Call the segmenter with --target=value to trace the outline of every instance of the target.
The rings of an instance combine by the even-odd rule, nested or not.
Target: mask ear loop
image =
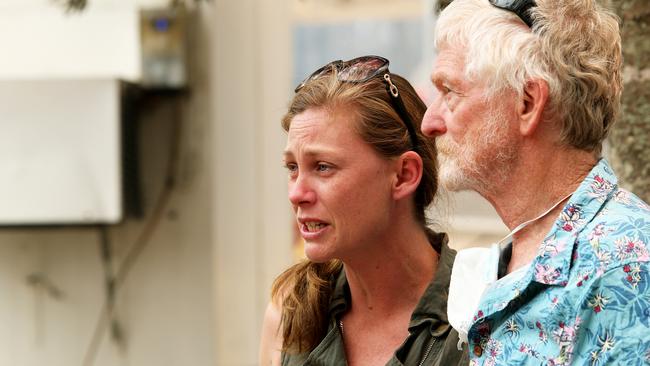
[[[515,228],[507,235],[496,243],[500,247],[506,241],[512,238],[515,234],[523,229],[530,224],[536,221],[541,219],[547,215],[558,206],[566,200],[573,195],[574,192],[571,193],[564,197],[559,201],[552,206],[547,210],[538,216],[530,220],[524,222],[519,225]]]

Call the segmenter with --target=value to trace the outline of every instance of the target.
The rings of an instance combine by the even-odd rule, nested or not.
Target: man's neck
[[[496,187],[488,192],[480,192],[494,207],[504,223],[512,230],[524,222],[534,219],[552,207],[568,195],[575,191],[597,162],[596,158],[590,153],[571,149],[563,149],[557,148],[551,151],[524,154],[518,165],[514,167],[502,186]],[[531,223],[513,236],[513,250],[508,273],[530,262],[535,256],[542,241],[549,231],[564,206],[565,200],[543,217]]]

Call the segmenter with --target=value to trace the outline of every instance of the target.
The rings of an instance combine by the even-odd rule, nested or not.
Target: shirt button
[[[480,357],[482,355],[483,351],[482,347],[479,345],[475,345],[473,349],[473,352],[475,356]]]

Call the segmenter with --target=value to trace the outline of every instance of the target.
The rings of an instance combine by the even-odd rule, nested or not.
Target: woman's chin
[[[310,260],[311,262],[320,263],[326,262],[333,259],[331,252],[321,244],[312,243],[308,242],[305,242],[304,247],[304,251],[306,258]]]

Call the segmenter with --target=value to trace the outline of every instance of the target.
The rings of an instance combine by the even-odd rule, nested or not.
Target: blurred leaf
[[[57,3],[61,3],[66,9],[66,11],[71,12],[80,12],[84,10],[88,4],[88,0],[52,0]],[[212,0],[170,0],[170,6],[174,7],[177,6],[184,5],[189,2],[193,1],[198,3],[201,2],[208,2]]]
[[[87,4],[87,0],[52,0],[56,3],[59,3],[63,5],[66,9],[67,12],[79,12],[84,10]]]

